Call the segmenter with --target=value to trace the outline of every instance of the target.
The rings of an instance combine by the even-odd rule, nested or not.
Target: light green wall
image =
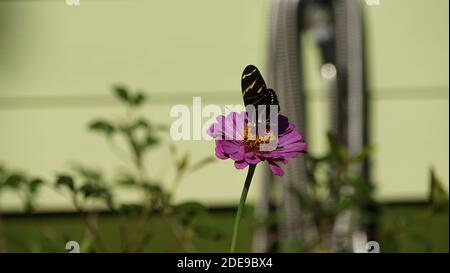
[[[10,166],[18,166],[32,173],[49,177],[72,161],[79,161],[110,170],[120,165],[120,161],[114,158],[101,138],[86,131],[86,123],[94,117],[120,113],[120,108],[108,99],[111,84],[124,83],[133,88],[143,88],[154,98],[145,110],[153,120],[170,123],[169,110],[174,103],[191,104],[191,97],[201,94],[204,103],[231,104],[240,103],[240,71],[249,62],[264,68],[268,1],[254,0],[213,1],[209,0],[126,0],[82,1],[80,7],[68,7],[63,0],[41,1],[19,1],[0,1],[0,161]],[[373,138],[376,150],[374,169],[379,199],[408,198],[421,198],[425,196],[428,183],[427,174],[429,166],[435,166],[438,173],[448,184],[448,0],[381,0],[381,6],[364,6],[367,18],[369,54],[370,86],[373,97]],[[178,200],[196,198],[211,204],[229,204],[237,201],[245,174],[234,170],[230,161],[221,161],[189,177],[181,186]],[[313,96],[310,106],[312,127],[308,138],[312,151],[322,151],[327,116],[324,95]],[[323,94],[324,86],[319,77],[317,53],[310,41],[306,41],[306,60],[310,68],[306,75],[309,88]],[[159,150],[148,161],[156,177],[169,172],[167,151]],[[181,148],[191,151],[196,159],[213,152],[213,142],[179,142]],[[62,198],[51,192],[46,192],[41,201],[44,207],[51,208],[65,202]],[[18,202],[13,195],[2,197],[4,207],[15,208]],[[253,183],[250,199],[258,193],[258,183]],[[135,194],[126,193],[121,195],[123,199],[133,199]]]

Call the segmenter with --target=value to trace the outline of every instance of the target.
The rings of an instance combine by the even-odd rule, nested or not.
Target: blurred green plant
[[[26,175],[23,171],[10,170],[5,167],[0,165],[0,192],[4,190],[8,190],[18,195],[24,205],[24,210],[28,213],[32,213],[35,208],[35,200],[38,194],[40,189],[44,182],[41,178],[35,177],[30,177]]]
[[[389,213],[397,215],[397,217],[392,217],[382,222],[390,223],[378,230],[378,235],[385,251],[386,252],[398,252],[403,244],[407,243],[410,249],[414,249],[421,252],[428,252],[443,251],[435,247],[439,244],[430,240],[430,233],[437,228],[432,226],[438,219],[445,218],[448,223],[449,203],[449,199],[448,194],[445,190],[442,182],[436,174],[432,167],[429,172],[429,192],[428,199],[425,204],[416,205],[413,213],[409,210],[400,207],[392,206],[389,209]],[[447,249],[448,251],[448,242]]]
[[[202,168],[215,160],[212,156],[194,162],[188,153],[179,151],[175,145],[164,140],[169,138],[161,136],[168,133],[167,126],[153,123],[139,112],[147,99],[143,92],[130,92],[126,87],[118,86],[113,89],[114,95],[125,108],[125,115],[114,119],[98,118],[89,123],[88,130],[103,135],[110,146],[112,152],[128,165],[119,175],[107,180],[100,170],[74,163],[71,170],[57,173],[54,182],[47,182],[37,178],[28,178],[23,172],[12,172],[0,165],[0,192],[5,189],[12,190],[21,196],[27,212],[33,212],[36,198],[41,187],[45,185],[66,196],[76,210],[83,218],[86,228],[86,234],[81,246],[81,252],[103,252],[108,251],[98,231],[99,221],[99,209],[117,213],[121,220],[120,232],[121,236],[121,246],[123,252],[141,252],[153,237],[156,227],[160,221],[166,222],[171,229],[179,244],[185,251],[194,252],[196,248],[191,240],[195,236],[211,239],[220,239],[223,233],[221,228],[214,225],[206,208],[197,202],[174,203],[174,196],[179,184],[185,176]],[[165,181],[161,178],[150,177],[148,173],[145,158],[156,146],[167,146],[172,157],[171,162],[175,171],[173,178],[163,177],[173,181]],[[143,196],[134,203],[124,203],[116,200],[114,193],[122,188],[133,189]],[[0,244],[6,244],[5,238],[1,233],[1,217],[0,219]],[[137,225],[130,227],[130,217],[137,220]],[[148,227],[149,219],[154,219],[152,227]],[[121,148],[120,143],[125,143],[125,149]],[[128,239],[130,232],[133,236]]]
[[[350,234],[338,234],[337,222],[341,217],[340,225],[345,225],[344,230],[356,230],[359,226],[369,224],[373,216],[366,213],[360,213],[361,209],[374,204],[371,195],[374,187],[369,181],[365,181],[358,171],[358,165],[371,154],[371,147],[366,147],[355,154],[350,154],[346,147],[340,143],[334,135],[329,132],[327,136],[328,144],[328,149],[324,155],[318,157],[307,153],[306,162],[306,172],[308,187],[304,190],[292,189],[305,216],[311,222],[313,233],[307,242],[281,242],[282,251],[317,252],[348,252],[348,244],[339,241],[339,236],[349,238]]]

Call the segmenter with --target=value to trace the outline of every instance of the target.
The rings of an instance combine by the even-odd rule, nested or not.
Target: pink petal
[[[248,166],[248,163],[245,161],[235,161],[235,163],[234,164],[236,169],[243,169]]]
[[[249,152],[245,154],[245,161],[246,161],[251,164],[256,164],[262,161],[261,160],[258,156],[257,158],[257,155],[253,152]]]
[[[239,151],[240,147],[239,143],[238,143],[234,141],[230,141],[222,140],[221,143],[222,151],[227,154],[231,154],[235,153]]]
[[[215,153],[216,157],[222,160],[228,159],[229,157],[225,154],[222,152],[222,148],[220,144],[216,144]]]
[[[272,161],[268,161],[268,164],[270,169],[274,175],[279,176],[283,176],[284,174],[284,172],[281,167],[274,162]]]

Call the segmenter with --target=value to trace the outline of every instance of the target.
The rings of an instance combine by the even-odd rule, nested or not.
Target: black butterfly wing
[[[262,76],[258,69],[253,65],[247,65],[242,73],[241,82],[242,94],[245,106],[253,105],[257,111],[258,105],[265,105],[266,117],[266,123],[269,124],[270,120],[269,110],[271,105],[275,105],[278,106],[278,111],[280,110],[279,103],[277,96],[274,90],[268,89]],[[257,115],[263,115],[264,113],[257,113]]]
[[[263,104],[264,94],[266,93],[267,89],[266,85],[262,76],[258,69],[254,65],[249,65],[245,67],[245,68],[242,74],[241,83],[242,93],[245,105],[254,105],[254,106]]]
[[[267,99],[269,103],[268,105],[277,105],[278,107],[278,111],[280,111],[280,108],[278,98],[275,91],[272,89],[267,89]]]

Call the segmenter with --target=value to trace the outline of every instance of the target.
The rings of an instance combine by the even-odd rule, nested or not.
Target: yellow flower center
[[[272,132],[270,130],[266,130],[266,132],[264,136],[257,136],[259,135],[253,136],[251,133],[250,129],[246,125],[244,128],[244,140],[245,150],[246,152],[251,151],[259,151],[260,145],[261,144],[269,144],[273,136]]]

